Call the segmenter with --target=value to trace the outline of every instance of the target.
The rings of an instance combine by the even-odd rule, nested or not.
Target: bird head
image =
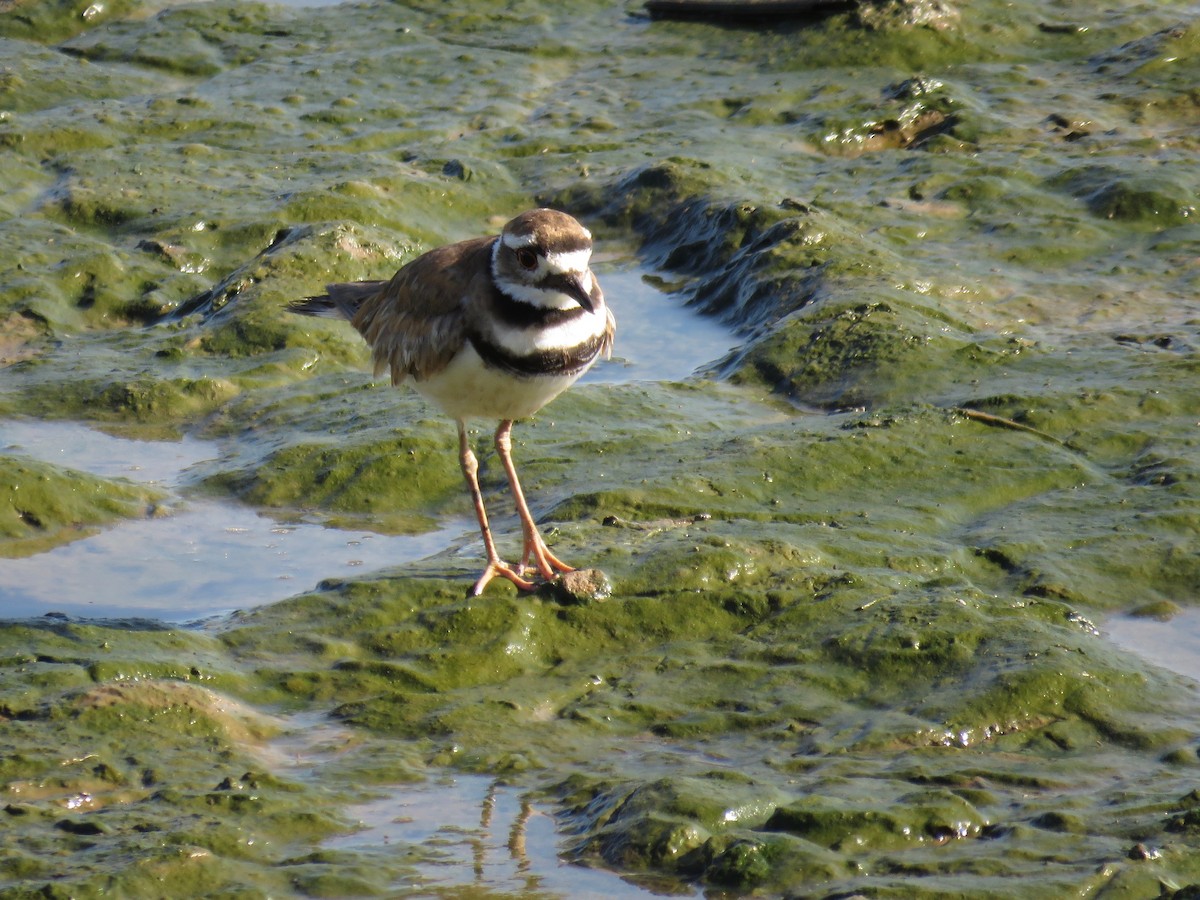
[[[574,218],[562,212],[543,208],[522,213],[505,225],[493,249],[493,274],[499,287],[515,299],[543,308],[562,309],[581,307],[589,312],[594,311],[597,299],[602,295],[589,267],[592,248],[591,233]]]

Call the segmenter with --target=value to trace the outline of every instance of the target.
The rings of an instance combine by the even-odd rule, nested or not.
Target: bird
[[[477,597],[495,577],[506,578],[522,591],[534,590],[537,584],[528,578],[530,561],[545,582],[575,570],[552,554],[530,513],[511,454],[511,431],[515,421],[530,417],[571,385],[599,359],[611,357],[616,323],[590,265],[593,243],[590,231],[569,214],[545,207],[522,212],[504,225],[499,235],[479,237],[435,248],[405,264],[390,280],[327,284],[325,294],[293,302],[287,309],[296,314],[349,320],[371,348],[376,377],[388,370],[393,386],[408,382],[419,394],[457,422],[460,465],[474,508],[488,562],[468,594]],[[468,420],[498,420],[493,444],[504,469],[523,532],[523,554],[518,567],[502,561],[496,549],[478,480],[478,462],[468,437]]]

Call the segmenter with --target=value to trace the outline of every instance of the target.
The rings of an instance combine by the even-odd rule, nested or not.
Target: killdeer
[[[376,375],[389,369],[393,385],[409,380],[416,391],[458,422],[459,460],[476,511],[488,565],[472,587],[471,596],[479,595],[493,578],[502,575],[523,591],[536,587],[525,577],[531,560],[544,580],[574,569],[551,554],[527,506],[510,452],[513,420],[527,418],[569,387],[600,357],[610,357],[616,322],[589,267],[592,245],[591,233],[571,216],[548,208],[524,212],[506,224],[498,237],[481,237],[433,249],[402,267],[391,280],[326,285],[327,293],[290,304],[291,312],[349,320],[372,348]],[[523,532],[523,556],[516,568],[502,561],[496,551],[478,481],[478,464],[468,439],[468,419],[500,420],[493,441],[507,476]]]

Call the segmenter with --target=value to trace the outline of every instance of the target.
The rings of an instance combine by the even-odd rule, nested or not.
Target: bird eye
[[[524,269],[532,271],[537,268],[538,262],[536,253],[532,250],[528,248],[521,248],[516,251],[516,258],[518,262]]]

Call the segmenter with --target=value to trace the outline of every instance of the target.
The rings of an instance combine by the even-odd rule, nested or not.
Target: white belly
[[[486,366],[468,341],[445,369],[434,376],[420,381],[410,380],[410,384],[425,398],[455,419],[485,418],[494,420],[527,418],[575,382],[583,371],[567,375],[520,377]]]

